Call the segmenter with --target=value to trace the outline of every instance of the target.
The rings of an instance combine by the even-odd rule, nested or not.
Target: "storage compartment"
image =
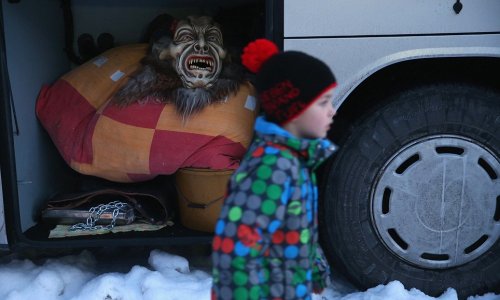
[[[144,42],[150,23],[160,14],[168,14],[176,18],[182,18],[192,15],[210,15],[221,25],[225,46],[233,59],[238,60],[242,47],[251,40],[260,37],[272,38],[273,29],[270,21],[273,14],[274,1],[255,0],[228,0],[222,1],[186,0],[122,0],[22,1],[17,3],[1,2],[5,48],[2,54],[6,59],[2,66],[2,88],[0,136],[2,147],[0,151],[6,217],[10,240],[19,245],[41,247],[91,246],[141,244],[179,244],[205,242],[211,241],[211,235],[186,228],[180,224],[177,212],[173,220],[174,224],[157,231],[119,233],[58,239],[48,239],[51,226],[40,222],[40,213],[50,197],[57,193],[69,193],[86,189],[129,186],[124,183],[117,183],[77,173],[68,166],[35,115],[35,102],[43,85],[51,84],[78,65],[78,59],[84,59],[78,50],[77,39],[82,33],[88,33],[96,40],[103,32],[113,35],[115,46]],[[164,187],[169,201],[175,205],[176,194],[173,175],[159,177],[146,184]],[[65,8],[71,7],[73,24],[67,21],[72,19]]]

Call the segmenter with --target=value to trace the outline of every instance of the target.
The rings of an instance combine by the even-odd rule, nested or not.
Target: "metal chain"
[[[110,230],[115,227],[117,215],[121,212],[125,212],[132,207],[128,204],[123,202],[117,201],[113,201],[107,204],[99,204],[98,206],[92,207],[89,210],[90,215],[86,218],[86,223],[79,223],[75,224],[70,227],[69,231],[74,231],[78,230],[89,231],[104,229]],[[102,225],[96,225],[96,223],[100,218],[102,214],[108,212],[112,212],[112,219],[110,224],[104,226]]]

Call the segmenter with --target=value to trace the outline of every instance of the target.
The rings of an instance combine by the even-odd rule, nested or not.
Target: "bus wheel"
[[[339,268],[361,288],[368,288],[398,279],[408,290],[413,287],[436,297],[452,286],[461,297],[500,290],[500,93],[485,88],[468,85],[443,84],[417,87],[392,96],[371,115],[357,123],[334,159],[326,166],[322,184],[321,237],[325,251],[334,268]]]

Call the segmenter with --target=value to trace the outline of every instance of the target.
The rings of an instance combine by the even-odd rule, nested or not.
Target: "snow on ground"
[[[0,265],[0,300],[20,300],[29,299],[60,300],[64,299],[83,300],[95,299],[100,300],[168,300],[172,299],[187,300],[197,300],[210,299],[211,276],[206,270],[196,269],[191,269],[188,260],[182,256],[171,254],[161,250],[154,250],[150,252],[147,267],[135,264],[127,272],[108,272],[90,251],[85,250],[78,254],[46,259],[39,263],[26,259],[12,259]],[[380,300],[384,299],[407,300],[427,300],[431,299],[448,300],[457,300],[457,295],[454,289],[449,289],[440,296],[436,298],[428,296],[416,289],[407,290],[400,282],[396,281],[391,282],[386,285],[380,285],[364,292],[357,291],[344,281],[340,279],[334,281],[333,286],[325,291],[322,295],[313,295],[314,300]],[[489,294],[470,297],[467,300],[500,300],[500,295]]]

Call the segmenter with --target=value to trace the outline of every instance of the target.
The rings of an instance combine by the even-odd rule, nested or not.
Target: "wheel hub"
[[[372,217],[380,238],[391,251],[403,259],[420,267],[433,268],[446,268],[464,264],[480,256],[493,246],[500,236],[500,163],[498,158],[487,149],[472,141],[458,136],[431,136],[414,142],[398,151],[383,167],[373,188],[372,197]]]

